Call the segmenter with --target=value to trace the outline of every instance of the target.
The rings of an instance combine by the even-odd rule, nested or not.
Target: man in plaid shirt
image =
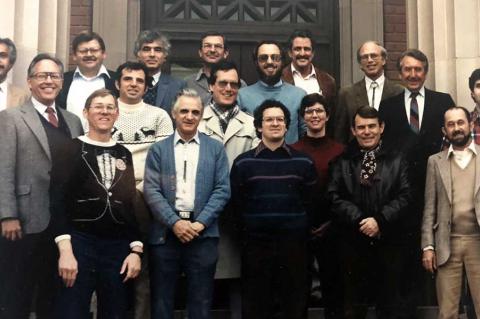
[[[469,87],[471,92],[471,96],[475,103],[475,107],[471,114],[471,118],[474,124],[472,132],[472,136],[475,144],[480,145],[480,69],[475,69],[472,73],[469,79]]]

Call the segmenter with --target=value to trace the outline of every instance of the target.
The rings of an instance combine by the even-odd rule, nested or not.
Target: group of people
[[[75,71],[64,72],[62,61],[43,52],[34,57],[27,71],[28,94],[6,82],[7,74],[15,62],[17,52],[11,39],[0,38],[0,191],[0,319],[28,318],[33,305],[37,318],[88,318],[94,290],[100,318],[125,318],[131,304],[136,318],[173,318],[179,277],[185,275],[187,315],[191,319],[210,318],[215,278],[227,280],[231,318],[306,318],[313,262],[317,265],[326,318],[365,318],[368,306],[375,305],[377,318],[415,318],[426,271],[435,275],[440,318],[457,318],[463,277],[466,272],[476,314],[480,316],[480,226],[478,149],[480,121],[480,68],[474,71],[468,81],[475,107],[472,112],[455,104],[450,95],[424,88],[429,66],[427,57],[417,49],[408,49],[399,56],[397,66],[402,85],[384,77],[387,52],[377,41],[367,41],[358,48],[357,60],[365,78],[338,91],[333,77],[312,64],[316,44],[308,30],[293,31],[285,50],[277,41],[261,41],[253,50],[253,61],[260,80],[247,86],[234,62],[228,59],[228,45],[224,34],[210,31],[202,36],[198,52],[204,66],[197,73],[181,81],[161,71],[172,47],[167,37],[155,29],[139,33],[133,49],[138,61],[126,61],[113,73],[102,64],[107,55],[104,40],[94,32],[82,32],[71,42]]]

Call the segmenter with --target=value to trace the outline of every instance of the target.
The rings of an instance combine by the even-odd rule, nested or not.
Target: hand
[[[372,217],[362,219],[359,224],[360,226],[359,231],[367,236],[371,237],[375,237],[379,235],[380,232],[377,221]]]
[[[173,226],[173,231],[174,233],[179,239],[182,243],[187,243],[199,236],[199,233],[192,227],[192,223],[190,221],[184,220],[178,220]]]
[[[20,223],[21,222],[17,219],[8,219],[1,222],[1,226],[2,236],[8,240],[10,240],[14,241],[22,238],[22,231]]]
[[[67,288],[73,287],[78,273],[78,264],[73,252],[61,252],[58,262],[58,269],[59,275],[62,279],[64,283]]]
[[[141,259],[139,255],[132,253],[130,253],[125,259],[122,265],[121,269],[120,274],[124,274],[126,270],[126,273],[125,277],[123,281],[124,282],[125,282],[130,279],[136,278],[139,274],[141,269]]]
[[[436,270],[437,268],[436,259],[436,255],[434,250],[429,249],[424,251],[423,250],[422,263],[424,268],[429,272],[433,274]]]
[[[191,225],[191,226],[199,235],[205,228],[205,227],[202,223],[198,222],[193,222]]]
[[[312,230],[311,235],[312,233],[312,236],[320,238],[324,236],[327,231],[330,227],[331,223],[331,221],[328,221],[324,223],[317,228]]]

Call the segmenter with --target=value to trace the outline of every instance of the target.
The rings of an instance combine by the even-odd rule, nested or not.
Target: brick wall
[[[396,69],[396,62],[399,54],[407,48],[406,21],[406,0],[384,0],[383,4],[384,16],[384,44],[388,54],[386,69],[386,76],[391,79],[398,79],[398,73]]]
[[[71,6],[70,29],[70,39],[69,43],[71,43],[72,39],[82,31],[92,31],[92,12],[93,0],[71,0]],[[69,65],[69,69],[76,68],[70,55]]]

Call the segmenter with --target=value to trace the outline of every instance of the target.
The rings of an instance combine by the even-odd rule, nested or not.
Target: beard
[[[464,147],[469,144],[471,138],[470,134],[464,134],[460,132],[454,132],[452,137],[453,138],[449,139],[452,145],[458,147]]]
[[[257,64],[256,68],[259,75],[260,80],[261,80],[265,83],[270,86],[272,86],[279,82],[282,74],[282,69],[280,66],[274,74],[270,76],[266,75],[262,69]]]

